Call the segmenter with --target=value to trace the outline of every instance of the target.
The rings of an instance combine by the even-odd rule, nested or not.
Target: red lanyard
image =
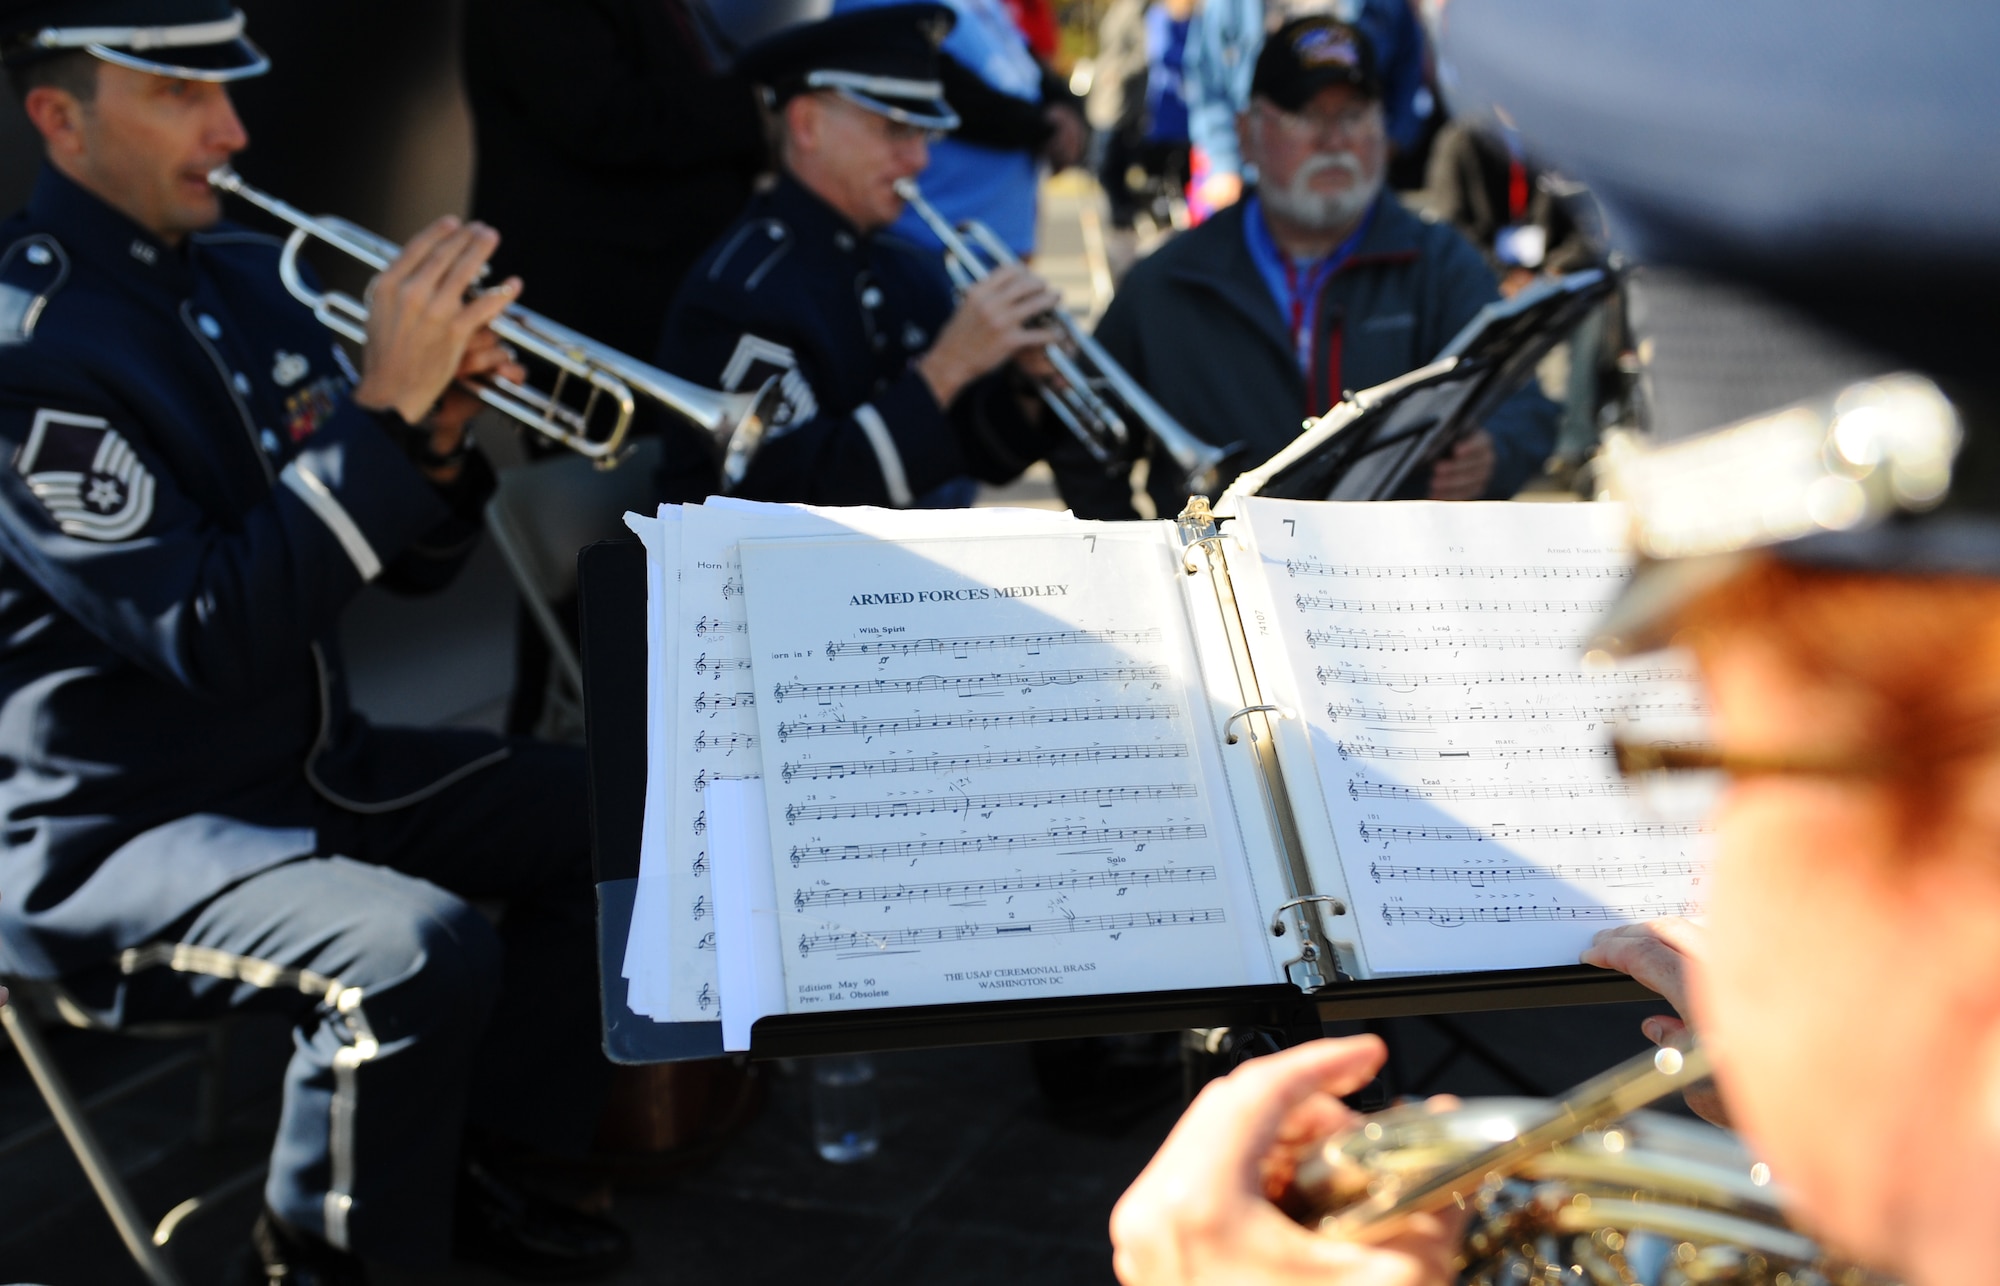
[[[1509,156],[1508,192],[1509,224],[1520,224],[1527,210],[1529,195],[1528,176],[1524,165],[1519,159]]]

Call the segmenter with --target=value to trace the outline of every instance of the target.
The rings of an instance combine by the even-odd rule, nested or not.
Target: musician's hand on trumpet
[[[513,278],[490,290],[470,293],[498,244],[498,234],[483,225],[445,217],[423,229],[370,284],[365,295],[369,306],[361,378],[353,394],[356,403],[371,410],[394,410],[407,424],[431,428],[430,452],[439,457],[455,455],[477,401],[470,393],[447,396],[459,379],[523,374],[488,326],[519,296],[521,282]]]
[[[1642,1032],[1656,1045],[1687,1051],[1696,1040],[1688,1019],[1693,976],[1705,956],[1706,930],[1702,924],[1682,918],[1670,917],[1646,922],[1622,925],[1598,933],[1579,959],[1584,963],[1625,973],[1664,998],[1676,1013],[1649,1017],[1642,1024]],[[1730,1127],[1729,1114],[1711,1080],[1684,1091],[1686,1105],[1701,1118],[1719,1126]]]
[[[1048,315],[1061,300],[1057,293],[1023,265],[1013,264],[1002,267],[965,290],[955,311],[917,366],[941,407],[949,407],[966,385],[1010,361],[1042,360],[1041,350],[1063,338],[1053,326],[1033,324]]]
[[[1387,1055],[1382,1042],[1373,1036],[1314,1042],[1250,1061],[1202,1090],[1156,1155],[1116,1205],[1111,1221],[1115,1273],[1124,1286],[1203,1286],[1246,1283],[1256,1286],[1407,1286],[1447,1282],[1461,1232],[1456,1221],[1433,1215],[1412,1216],[1401,1229],[1369,1246],[1309,1232],[1271,1202],[1289,1183],[1296,1160],[1306,1149],[1353,1122],[1357,1116],[1338,1100],[1371,1081]]]

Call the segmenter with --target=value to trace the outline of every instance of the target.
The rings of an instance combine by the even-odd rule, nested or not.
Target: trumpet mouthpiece
[[[227,191],[234,191],[240,186],[241,180],[231,166],[225,164],[213,168],[207,175],[207,182],[213,187]]]
[[[915,180],[905,178],[895,180],[892,186],[897,195],[907,201],[914,200],[919,195],[919,190]]]

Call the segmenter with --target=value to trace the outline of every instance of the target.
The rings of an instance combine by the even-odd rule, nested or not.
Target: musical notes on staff
[[[695,636],[703,639],[722,635],[743,635],[747,633],[747,622],[740,620],[727,620],[705,615],[698,618],[693,628]]]
[[[1336,628],[1306,630],[1305,637],[1309,649],[1323,649],[1390,651],[1483,649],[1494,650],[1540,649],[1545,650],[1568,650],[1573,646],[1568,640],[1532,635],[1503,635],[1468,633],[1425,635],[1386,634],[1365,630]]]
[[[753,751],[757,748],[757,736],[753,733],[710,733],[705,731],[698,734],[693,742],[698,752],[718,751],[726,754]]]
[[[1337,563],[1314,557],[1284,559],[1282,564],[1288,576],[1399,580],[1426,579],[1567,581],[1575,580],[1622,582],[1630,578],[1630,569],[1623,567],[1575,565],[1510,566],[1445,563],[1422,565],[1376,565]]]
[[[1329,720],[1352,720],[1372,724],[1396,724],[1436,728],[1469,723],[1513,722],[1554,723],[1601,723],[1619,717],[1647,720],[1665,717],[1694,718],[1706,714],[1706,706],[1695,700],[1625,704],[1610,700],[1588,705],[1544,705],[1528,704],[1401,708],[1346,702],[1331,702],[1324,709]]]
[[[1588,921],[1671,913],[1697,894],[1707,827],[1646,811],[1639,791],[1618,776],[1607,729],[1636,716],[1647,719],[1647,737],[1695,738],[1702,708],[1686,664],[1670,656],[1617,666],[1585,663],[1588,636],[1632,577],[1623,516],[1606,506],[1358,507],[1271,502],[1245,511],[1281,652],[1270,663],[1289,685],[1280,696],[1308,724],[1314,774],[1333,823],[1367,967],[1399,973],[1572,961],[1593,930]],[[1441,887],[1465,889],[1468,908],[1429,906]]]
[[[753,665],[748,657],[715,657],[704,653],[697,657],[693,668],[696,675],[705,675],[729,673],[749,673]]]
[[[754,693],[748,692],[736,693],[698,693],[693,703],[694,710],[698,713],[713,711],[729,711],[754,707],[755,703]]]
[[[744,592],[743,579],[739,576],[735,576],[726,580],[720,588],[721,596],[727,601],[740,599]]]
[[[1296,596],[1296,605],[1302,610],[1355,612],[1359,613],[1482,614],[1601,613],[1604,604],[1595,601],[1562,599],[1512,600],[1457,599],[1453,600],[1394,599],[1373,600],[1344,598],[1324,593],[1303,593]]]
[[[1348,782],[1347,792],[1351,800],[1370,798],[1409,801],[1528,799],[1541,800],[1622,797],[1632,794],[1632,785],[1622,780],[1543,783],[1474,784],[1449,786],[1438,784],[1411,785],[1374,782],[1355,778]]]
[[[980,814],[1011,808],[1078,807],[1106,807],[1143,800],[1192,799],[1199,793],[1191,782],[1162,785],[1133,785],[900,799],[788,805],[784,813],[788,823],[827,819],[908,817],[941,813]]]
[[[1248,977],[1265,952],[1254,917],[1236,911],[1255,888],[1221,862],[1241,860],[1234,828],[1219,836],[1215,804],[1227,785],[1209,774],[1209,727],[1171,551],[1157,531],[1095,529],[994,540],[742,544],[762,744],[768,750],[763,789],[778,865],[775,889],[787,928],[784,973],[794,1012],[863,1003],[882,1005],[1007,999],[1016,987],[1068,983],[1067,990],[1161,988],[1177,978]],[[1148,920],[1182,926],[1169,941],[1134,941]],[[1036,947],[1007,945],[1035,934],[1065,934]],[[859,953],[872,961],[858,976],[842,959]],[[1192,919],[1185,902],[1213,909],[1213,918]]]
[[[1438,686],[1462,687],[1498,684],[1526,686],[1548,685],[1628,687],[1636,684],[1677,681],[1685,677],[1682,671],[1670,668],[1603,670],[1576,669],[1529,672],[1509,670],[1463,671],[1375,671],[1350,665],[1317,666],[1313,673],[1321,686],[1344,684],[1384,686],[1401,689]]]
[[[1485,827],[1438,825],[1389,825],[1361,822],[1358,828],[1363,841],[1418,841],[1500,843],[1523,840],[1548,839],[1659,838],[1691,836],[1708,833],[1712,828],[1707,822],[1681,823],[1619,821],[1569,824],[1495,825]]]
[[[918,716],[896,718],[785,722],[778,725],[779,741],[817,737],[898,735],[907,733],[982,730],[1050,724],[1132,720],[1170,720],[1176,716],[1173,706],[1119,704],[1100,706]]]
[[[1378,882],[1400,880],[1463,883],[1472,885],[1549,880],[1600,880],[1615,881],[1645,878],[1697,875],[1704,864],[1686,859],[1665,859],[1630,863],[1586,863],[1490,864],[1465,867],[1377,862],[1370,865],[1370,876]]]
[[[1155,645],[1161,641],[1161,631],[1157,629],[1135,630],[1070,630],[1015,634],[950,638],[888,639],[828,643],[825,650],[828,660],[849,657],[906,656],[930,654],[965,655],[976,651],[1019,650],[1031,655],[1044,648],[1095,644],[1126,645],[1138,644]]]
[[[1387,903],[1382,909],[1384,924],[1423,923],[1446,928],[1478,923],[1553,922],[1632,922],[1668,916],[1686,916],[1699,912],[1699,904],[1688,900],[1661,904],[1619,905],[1532,905],[1509,907],[1479,906],[1409,906]]]
[[[1222,923],[1227,918],[1221,907],[1190,910],[1158,910],[1088,916],[1070,915],[1031,921],[969,922],[963,924],[879,930],[875,932],[832,932],[801,935],[798,946],[801,957],[823,952],[868,954],[940,944],[1020,936],[1083,933],[1116,933],[1133,930]]]
[[[902,860],[932,857],[955,857],[978,853],[1009,853],[1050,848],[1086,852],[1126,843],[1140,845],[1207,838],[1207,828],[1200,823],[1155,826],[1107,827],[1062,827],[1040,832],[958,838],[924,839],[865,844],[794,846],[788,856],[793,867],[811,863],[869,860]]]
[[[927,883],[856,886],[805,887],[794,892],[793,907],[801,912],[811,907],[928,901],[974,903],[985,899],[1051,891],[1071,892],[1092,889],[1121,890],[1134,887],[1213,882],[1218,874],[1212,865],[1181,868],[1168,867],[1017,876]]]
[[[1529,760],[1614,759],[1616,751],[1609,745],[1569,745],[1563,746],[1432,748],[1428,747],[1388,746],[1340,741],[1335,744],[1341,758],[1406,761],[1499,760]]]
[[[848,681],[779,683],[773,688],[776,701],[841,697],[859,697],[929,693],[963,693],[1056,685],[1065,686],[1093,683],[1164,682],[1170,677],[1166,667],[1153,665],[1124,665],[1116,666],[971,675],[933,675],[896,679],[884,678]]]
[[[1190,753],[1185,743],[1169,743],[1003,751],[950,755],[934,754],[859,761],[835,761],[823,763],[784,762],[779,775],[786,781],[834,779],[892,774],[957,772],[1007,767],[1045,767],[1066,764],[1098,764],[1134,760],[1185,759]]]

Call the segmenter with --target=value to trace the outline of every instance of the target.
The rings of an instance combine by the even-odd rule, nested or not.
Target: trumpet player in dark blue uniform
[[[463,437],[472,402],[453,382],[513,369],[487,327],[521,283],[470,294],[497,236],[447,218],[422,231],[372,285],[368,340],[357,370],[278,279],[275,241],[223,223],[206,175],[248,143],[226,85],[267,67],[227,0],[44,0],[0,8],[0,53],[47,156],[28,207],[0,228],[0,761],[0,974],[54,981],[111,1023],[275,1010],[297,1023],[256,1245],[265,1282],[358,1283],[368,1259],[426,1264],[459,1254],[550,1278],[607,1269],[626,1249],[616,1227],[522,1197],[489,1168],[500,1139],[555,1150],[587,1140],[607,1069],[596,1047],[594,956],[581,754],[471,732],[374,729],[348,708],[334,627],[344,606],[369,582],[419,589],[443,584],[468,551],[491,476]],[[499,929],[468,904],[473,898],[505,904]]]
[[[754,389],[775,376],[786,394],[781,418],[741,477],[723,479],[733,493],[760,500],[903,506],[943,502],[934,490],[966,474],[996,483],[1010,480],[1044,453],[1051,440],[1027,378],[1058,333],[1039,321],[1059,302],[1056,293],[1023,267],[1006,267],[969,289],[956,304],[939,256],[885,232],[905,209],[895,185],[920,175],[927,162],[927,139],[958,124],[941,91],[938,45],[954,17],[944,5],[913,4],[864,10],[789,29],[746,51],[740,69],[763,89],[780,118],[780,179],[695,263],[672,303],[657,360],[665,369],[714,388]]]

